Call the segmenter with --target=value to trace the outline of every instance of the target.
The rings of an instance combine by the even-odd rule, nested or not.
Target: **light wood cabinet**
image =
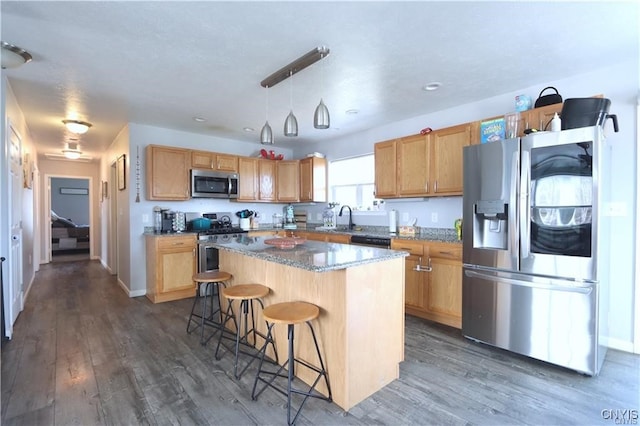
[[[300,185],[299,178],[300,172],[299,165],[299,161],[295,160],[282,160],[276,162],[277,200],[287,202],[298,202],[300,197],[299,195]]]
[[[238,172],[238,157],[233,155],[204,151],[194,151],[191,152],[191,168],[200,169],[204,169],[227,172]]]
[[[550,122],[556,112],[560,116],[563,104],[559,102],[558,104],[554,104],[543,107],[532,109],[520,114],[524,117],[524,124],[525,128],[534,128],[540,131],[550,131],[551,129]]]
[[[391,249],[408,251],[410,255],[405,259],[405,313],[461,329],[462,307],[462,244],[392,239]]]
[[[429,193],[429,165],[427,160],[429,157],[429,148],[427,136],[419,134],[399,139],[397,142],[397,195],[409,197],[425,195]]]
[[[470,145],[478,142],[479,128],[477,122],[473,122],[446,128],[435,131],[428,134],[430,149],[429,172],[432,189],[431,195],[462,195],[463,187],[463,147]]]
[[[240,157],[238,158],[239,182],[238,201],[253,201],[257,200],[258,196],[259,175],[258,162],[258,158]]]
[[[327,202],[327,163],[325,158],[313,157],[308,157],[299,161],[300,196],[298,201],[305,202]]]
[[[146,148],[146,196],[147,200],[187,200],[190,198],[189,187],[189,171],[191,163],[190,150],[154,145],[148,145]]]
[[[258,200],[263,201],[277,201],[276,184],[276,161],[258,159],[259,180],[258,189]]]
[[[196,236],[192,235],[146,236],[146,268],[147,290],[146,295],[153,303],[157,303],[187,298],[195,296],[196,283],[191,279],[197,270],[196,255]]]
[[[397,149],[396,140],[390,140],[390,141],[375,143],[374,148],[375,178],[375,194],[376,198],[389,198],[397,196]]]

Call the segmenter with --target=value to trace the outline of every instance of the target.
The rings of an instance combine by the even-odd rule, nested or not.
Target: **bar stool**
[[[307,399],[312,397],[332,402],[331,390],[317,340],[311,321],[319,317],[319,307],[313,304],[304,302],[285,302],[268,306],[263,311],[263,315],[268,325],[268,330],[265,345],[261,348],[259,368],[254,381],[251,399],[255,400],[268,386],[283,394],[287,396],[287,415],[288,425],[294,424]],[[276,323],[287,324],[288,332],[288,360],[275,372],[263,370],[263,364],[267,343],[273,340],[272,330]],[[303,360],[294,357],[294,325],[306,322],[311,332],[319,361],[320,367],[314,366]],[[318,374],[312,385],[306,390],[297,389],[292,386],[295,373],[295,363],[299,363],[312,370]],[[291,394],[305,395],[292,421],[291,419]],[[324,379],[328,392],[327,398],[314,389],[322,377]],[[287,387],[284,389],[275,384],[274,380],[279,377],[287,377]],[[258,381],[264,382],[264,386],[256,392]],[[288,371],[287,375],[280,374],[286,367]],[[262,377],[263,374],[271,377],[267,379]]]
[[[257,301],[264,312],[264,305],[261,299],[270,293],[270,288],[260,284],[240,284],[221,289],[221,295],[228,300],[228,305],[223,317],[221,326],[224,329],[229,321],[233,320],[236,327],[234,356],[235,354],[234,371],[234,376],[238,379],[259,356],[260,352],[256,349],[257,339],[257,335],[266,340],[265,346],[270,343],[275,354],[277,365],[277,354],[273,340],[267,341],[266,336],[262,333],[256,330],[253,300]],[[238,374],[239,353],[247,355],[251,358]],[[241,315],[236,321],[233,309],[233,301],[240,301],[240,307]],[[223,333],[220,333],[215,355],[216,359],[219,360],[218,352],[222,343]],[[243,351],[239,348],[241,344],[248,348],[253,348],[252,352]],[[249,310],[251,310],[251,329],[249,329]],[[253,344],[248,340],[251,335],[253,338]],[[244,331],[240,330],[244,324]],[[232,351],[229,347],[228,350]]]
[[[226,282],[230,280],[232,276],[231,274],[223,271],[211,271],[207,272],[203,272],[193,275],[192,279],[197,282],[197,289],[187,326],[187,333],[191,333],[195,329],[200,328],[200,344],[205,345],[218,331],[214,331],[209,337],[205,339],[204,334],[205,325],[213,327],[218,330],[222,330],[221,326],[222,322],[222,314],[220,310],[219,289],[219,284],[226,288]],[[214,298],[218,294],[218,300],[217,309],[214,310]],[[196,312],[196,306],[200,299],[200,312]],[[214,319],[215,313],[219,313],[219,320]],[[190,330],[191,322],[195,323],[195,327]],[[210,303],[207,302],[210,298]]]

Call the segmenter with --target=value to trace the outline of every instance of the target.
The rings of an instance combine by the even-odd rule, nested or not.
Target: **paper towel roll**
[[[395,209],[391,209],[389,213],[389,232],[392,233],[396,233],[397,231],[397,212]]]

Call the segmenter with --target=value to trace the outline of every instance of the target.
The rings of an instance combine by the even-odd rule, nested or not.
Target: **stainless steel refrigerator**
[[[462,333],[468,338],[591,375],[597,375],[606,355],[609,238],[610,216],[607,211],[607,197],[611,192],[609,167],[611,147],[604,136],[602,125],[554,132],[540,132],[521,138],[497,141],[466,147],[464,153],[463,240],[463,304]]]

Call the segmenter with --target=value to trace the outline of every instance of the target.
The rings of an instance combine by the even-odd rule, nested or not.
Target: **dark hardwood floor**
[[[274,391],[266,390],[257,401],[251,401],[252,369],[238,381],[233,378],[232,357],[227,354],[218,362],[214,358],[215,345],[200,346],[198,333],[186,334],[185,329],[191,301],[187,300],[152,305],[145,297],[129,299],[97,261],[57,262],[43,266],[37,275],[25,307],[15,324],[13,340],[2,343],[2,382],[1,419],[3,425],[234,425],[286,423],[286,398]],[[594,378],[466,340],[457,331],[408,316],[406,320],[406,357],[400,368],[400,378],[346,413],[334,404],[310,398],[297,423],[314,425],[517,424],[547,425],[552,424],[619,424],[601,411],[640,410],[640,356],[610,350],[600,375]]]

